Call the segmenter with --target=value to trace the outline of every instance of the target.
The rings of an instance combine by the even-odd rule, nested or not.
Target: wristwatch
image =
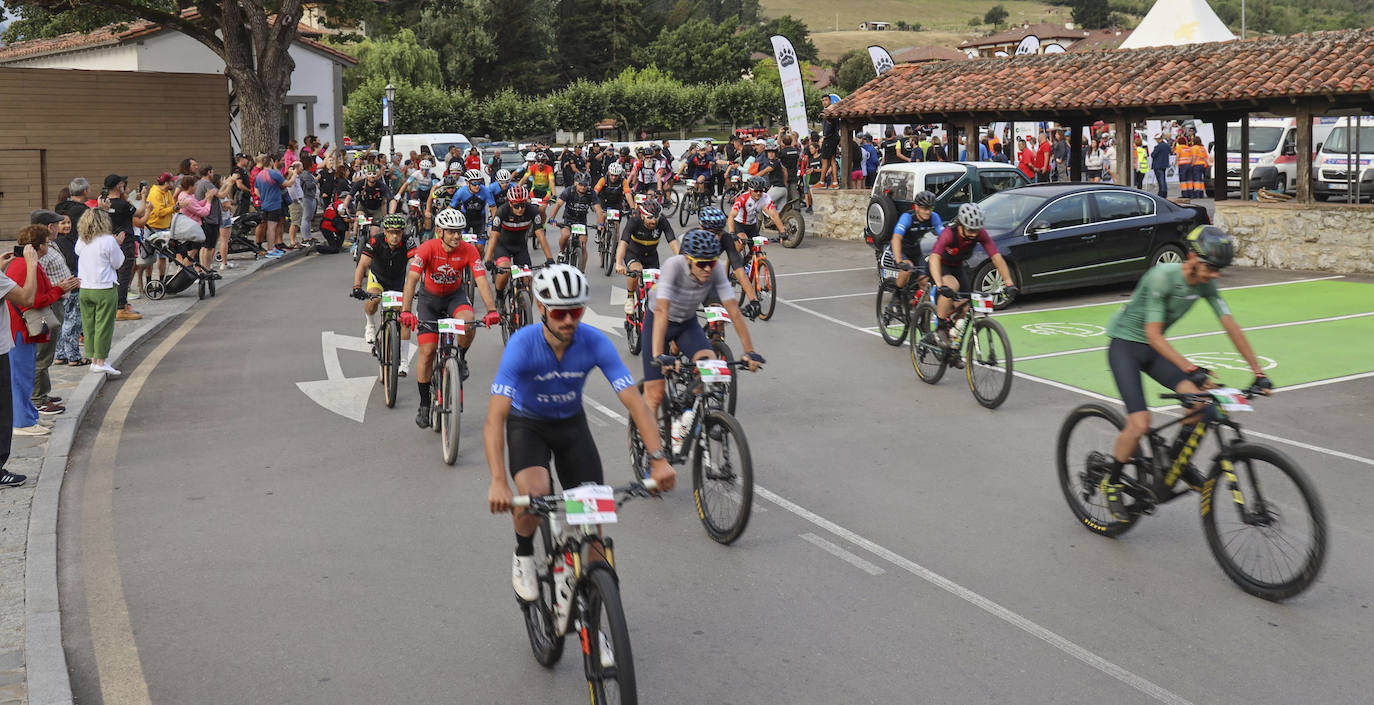
[[[664,451],[660,449],[649,454],[649,458],[654,461],[661,460],[665,459],[666,456]]]

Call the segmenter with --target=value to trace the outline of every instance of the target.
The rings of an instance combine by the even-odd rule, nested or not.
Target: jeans
[[[302,201],[302,218],[299,225],[302,238],[311,238],[312,222],[316,214],[316,199],[312,198],[304,198]]]
[[[10,390],[4,388],[10,386],[9,367],[10,353],[0,354],[0,467],[7,463],[10,455],[12,440],[12,404]]]
[[[43,404],[52,388],[49,374],[49,370],[54,360],[60,329],[50,330],[48,342],[36,343],[34,383],[32,393],[32,399],[35,406]],[[64,312],[61,300],[50,305],[50,309],[57,317],[60,322],[64,320],[63,316]]]
[[[10,354],[9,378],[12,413],[12,428],[24,428],[37,424],[39,415],[31,399],[34,383],[36,344],[24,342],[24,332],[15,333],[15,345]]]
[[[56,357],[68,360],[78,360],[82,359],[79,342],[82,332],[82,325],[79,301],[79,292],[74,291],[67,294],[62,298],[63,314],[62,319],[63,323],[56,350]]]
[[[124,263],[117,269],[117,307],[123,309],[128,303],[128,293],[132,277],[136,255],[137,245],[131,236],[126,236],[125,243],[120,246],[125,258]]]
[[[1157,183],[1159,197],[1168,198],[1168,189],[1166,175],[1166,169],[1154,168],[1152,172]]]

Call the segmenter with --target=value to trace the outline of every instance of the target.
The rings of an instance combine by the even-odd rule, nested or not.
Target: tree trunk
[[[280,137],[283,104],[295,65],[288,52],[297,35],[302,0],[285,0],[276,16],[276,24],[269,24],[266,15],[244,15],[236,2],[224,2],[221,20],[224,37],[222,56],[226,65],[225,72],[232,82],[239,101],[242,136],[241,143],[242,151],[251,155],[259,153],[272,154],[283,148]]]

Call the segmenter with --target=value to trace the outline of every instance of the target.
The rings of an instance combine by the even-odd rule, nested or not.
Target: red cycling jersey
[[[464,267],[471,268],[474,278],[485,277],[486,271],[481,262],[481,257],[474,245],[463,241],[451,252],[445,252],[441,239],[435,237],[416,248],[410,262],[409,271],[421,273],[423,290],[426,294],[438,297],[445,296],[459,289],[462,281],[462,271]]]
[[[738,213],[733,217],[736,222],[746,225],[752,225],[757,222],[760,213],[774,207],[772,200],[766,192],[762,193],[755,199],[751,199],[752,192],[745,190],[734,201],[732,210],[738,209]]]
[[[933,247],[931,253],[939,255],[942,265],[949,266],[961,267],[972,254],[975,245],[980,244],[989,257],[997,255],[998,251],[985,229],[979,229],[975,238],[971,240],[964,239],[955,233],[955,226],[947,226],[940,234]]]

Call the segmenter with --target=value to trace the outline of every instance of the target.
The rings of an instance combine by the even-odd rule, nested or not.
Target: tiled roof
[[[1059,39],[1078,40],[1088,36],[1089,32],[1081,29],[1069,29],[1062,24],[1052,23],[1041,23],[1020,27],[1016,27],[997,33],[960,42],[960,47],[978,47],[1002,44],[1012,44],[1020,42],[1023,38],[1029,35],[1036,35],[1042,43]]]
[[[1089,31],[1087,36],[1065,47],[1070,51],[1079,52],[1083,51],[1106,50],[1116,49],[1123,41],[1131,35],[1131,30],[1117,29],[1095,30]]]
[[[812,85],[819,90],[827,88],[833,84],[836,73],[834,69],[812,65],[809,71],[809,78]]]
[[[918,47],[911,47],[894,52],[892,56],[896,63],[917,63],[946,60],[955,61],[967,60],[967,56],[963,52],[946,47],[936,46],[922,46]]]
[[[1344,30],[1168,47],[979,59],[971,61],[900,65],[872,80],[823,113],[827,119],[981,111],[1059,112],[1154,106],[1177,106],[1278,98],[1335,96],[1374,93],[1374,29]]]
[[[157,23],[143,20],[110,25],[85,33],[77,32],[60,35],[56,37],[24,41],[0,46],[0,64],[28,58],[117,45],[161,32],[164,28]],[[358,63],[356,58],[304,35],[321,36],[321,31],[302,24],[298,26],[302,36],[297,37],[297,42],[332,56],[345,63],[352,65]],[[198,13],[192,9],[183,15],[190,19],[198,18]]]

